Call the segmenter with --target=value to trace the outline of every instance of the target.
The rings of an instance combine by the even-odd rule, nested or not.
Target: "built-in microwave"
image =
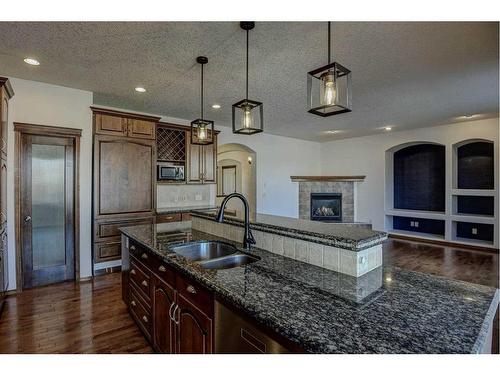
[[[157,164],[157,181],[185,181],[184,165],[178,165],[180,164],[162,162]]]

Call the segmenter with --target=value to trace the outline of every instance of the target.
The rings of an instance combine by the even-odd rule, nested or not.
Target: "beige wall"
[[[16,283],[14,215],[14,160],[15,148],[13,122],[22,122],[34,124],[82,129],[80,157],[80,274],[82,278],[92,275],[91,254],[91,221],[92,153],[92,116],[90,107],[93,101],[93,94],[90,92],[25,80],[10,78],[15,94],[10,103],[8,145],[8,213],[8,225],[9,289],[16,289]]]

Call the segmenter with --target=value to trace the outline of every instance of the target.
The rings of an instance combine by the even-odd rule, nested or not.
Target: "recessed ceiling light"
[[[32,58],[28,58],[28,57],[24,59],[24,62],[30,65],[32,65],[36,66],[40,65],[40,62],[37,60]]]
[[[217,104],[213,104],[212,107],[214,109],[220,109],[221,107],[221,105]]]
[[[326,132],[326,133],[331,134],[336,134],[340,131],[336,130],[329,130],[327,131]]]
[[[384,127],[384,130],[387,131],[391,131],[392,129],[392,127],[388,126]]]
[[[146,92],[146,89],[142,87],[135,87],[135,91],[138,92],[142,93]]]
[[[473,118],[477,116],[476,114],[467,114],[463,116],[461,116],[465,119],[469,119]]]

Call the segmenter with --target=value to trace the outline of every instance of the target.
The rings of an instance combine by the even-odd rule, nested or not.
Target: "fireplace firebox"
[[[342,194],[338,193],[311,193],[310,198],[310,219],[318,221],[342,221]]]

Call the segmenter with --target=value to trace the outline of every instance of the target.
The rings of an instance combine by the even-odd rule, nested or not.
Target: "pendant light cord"
[[[328,21],[328,64],[332,63],[331,62],[331,23],[332,22]]]
[[[246,98],[248,101],[248,88],[249,62],[249,30],[246,30]]]
[[[203,121],[203,114],[204,104],[203,100],[204,84],[204,70],[203,65],[205,64],[201,64],[201,118]]]

